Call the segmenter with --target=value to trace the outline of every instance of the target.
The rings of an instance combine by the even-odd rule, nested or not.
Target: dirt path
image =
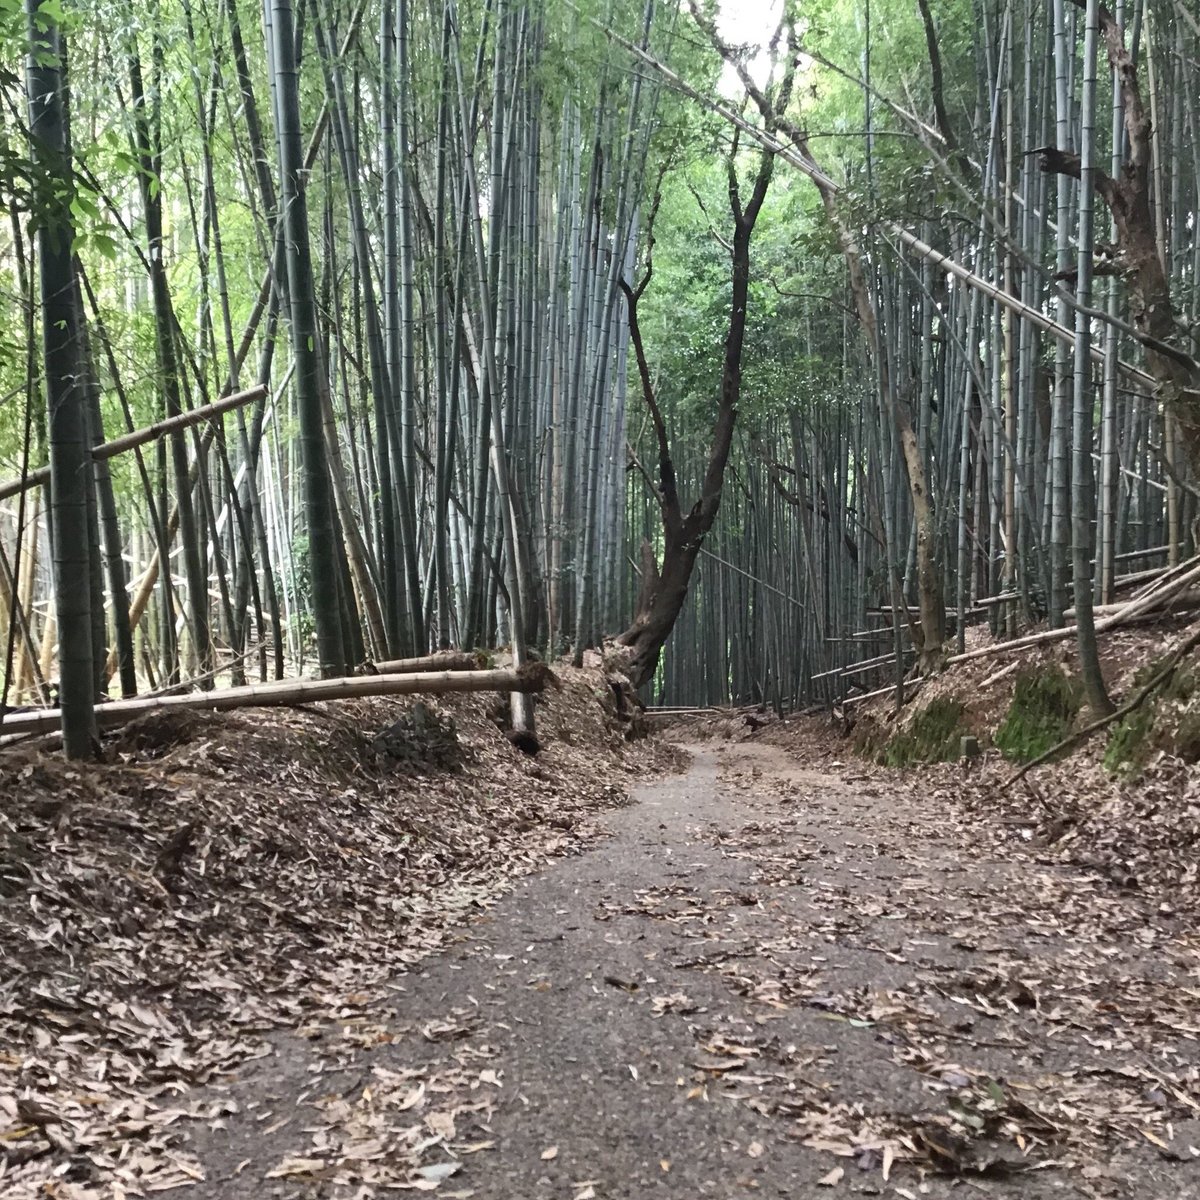
[[[418,973],[397,980],[394,1003],[341,1025],[305,1030],[203,1097],[210,1120],[191,1125],[182,1149],[198,1157],[208,1177],[185,1194],[211,1199],[381,1195],[419,1162],[418,1183],[438,1195],[493,1200],[845,1195],[1053,1197],[1131,1196],[1160,1200],[1200,1196],[1200,1122],[1196,1122],[1197,944],[1188,924],[1102,890],[1096,880],[1017,857],[945,839],[921,798],[880,795],[878,782],[806,772],[771,746],[698,749],[688,774],[641,787],[634,805],[611,815],[612,839],[529,879]],[[1039,1170],[1014,1174],[1023,1141]]]

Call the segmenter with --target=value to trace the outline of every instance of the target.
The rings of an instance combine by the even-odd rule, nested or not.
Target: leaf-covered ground
[[[0,756],[0,1192],[9,1198],[143,1196],[199,1183],[210,1170],[188,1147],[187,1126],[226,1112],[202,1090],[274,1054],[274,1031],[319,1028],[331,1021],[373,1029],[369,1014],[394,979],[443,944],[455,924],[490,907],[514,878],[594,841],[601,812],[625,801],[630,781],[664,758],[662,749],[627,741],[600,673],[566,673],[564,690],[548,694],[538,711],[546,749],[535,761],[513,749],[487,710],[496,702],[472,697],[421,710],[379,701],[278,712],[149,719],[124,731],[104,766],[71,767],[58,758],[10,751]]]
[[[357,1198],[408,1185],[479,1200],[735,1196],[867,1196],[1134,1197],[1163,1200],[1200,1196],[1200,1134],[1194,989],[1199,945],[1192,923],[1115,888],[1106,878],[1028,855],[1003,826],[896,775],[830,759],[805,763],[771,745],[720,745],[700,751],[689,774],[639,789],[636,805],[611,816],[614,836],[534,877],[410,976],[361,1025],[331,1022],[206,1099],[230,1112],[193,1129],[189,1148],[210,1172],[196,1200],[262,1196]],[[426,1176],[405,1178],[397,1164],[419,1148]]]
[[[354,842],[356,872],[338,877],[364,904],[296,897],[320,886],[333,861],[312,864],[277,914],[223,943],[207,927],[228,988],[217,989],[197,925],[171,931],[193,902],[165,885],[162,855],[181,814],[162,816],[136,870],[161,881],[165,894],[142,953],[132,930],[93,940],[130,973],[130,995],[18,989],[6,994],[4,1037],[27,1036],[3,1140],[14,1195],[128,1196],[177,1187],[193,1200],[359,1198],[417,1191],[481,1200],[736,1196],[1061,1197],[1200,1198],[1200,937],[1192,914],[1167,898],[1187,891],[1177,872],[1137,889],[1104,868],[1066,859],[1027,813],[985,802],[986,786],[955,768],[904,774],[837,758],[838,743],[817,738],[708,744],[686,774],[639,786],[633,804],[607,813],[608,836],[593,836],[605,781],[653,769],[646,750],[584,751],[608,732],[581,730],[587,706],[557,729],[579,743],[557,766],[515,759],[500,741],[487,761],[463,767],[464,808],[440,807],[444,781],[426,784],[431,821],[378,851]],[[179,867],[179,885],[213,897],[214,854],[196,846]],[[420,876],[415,844],[458,844],[411,890],[390,858]],[[378,797],[338,828],[382,837]],[[254,891],[261,855],[224,900]],[[84,977],[110,979],[108,959],[91,956]],[[319,824],[294,861],[321,854]],[[587,844],[534,874],[546,853]]]

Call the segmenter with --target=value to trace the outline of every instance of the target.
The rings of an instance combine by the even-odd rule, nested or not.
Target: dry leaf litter
[[[206,1168],[186,1149],[189,1122],[222,1123],[237,1107],[204,1089],[271,1051],[272,1031],[338,1027],[347,1048],[388,1038],[389,981],[444,944],[456,922],[487,909],[512,878],[586,846],[603,831],[603,811],[624,802],[631,779],[673,762],[672,751],[629,738],[603,672],[567,670],[537,706],[543,753],[528,759],[504,738],[496,699],[468,696],[412,705],[376,700],[284,710],[146,717],[116,735],[104,766],[67,765],[59,757],[12,749],[0,755],[0,1188],[7,1199],[93,1200],[164,1193],[203,1180]],[[448,1067],[427,1076],[375,1073],[355,1099],[306,1097],[323,1117],[323,1131],[307,1155],[278,1161],[270,1177],[420,1190],[439,1188],[484,1144],[492,1096],[486,1044],[463,1044]],[[432,1041],[458,1039],[471,1029],[455,1017],[423,1033]]]
[[[834,787],[878,804],[868,821],[870,844],[845,855],[817,843],[805,848],[791,821],[751,822],[720,836],[728,854],[752,857],[760,884],[778,884],[802,875],[811,859],[834,872],[809,893],[808,904],[824,916],[783,919],[788,931],[750,958],[722,954],[709,963],[739,990],[769,1006],[811,1005],[834,1022],[872,1031],[946,1103],[917,1118],[870,1110],[870,1104],[834,1101],[826,1083],[798,1082],[795,1072],[775,1072],[774,1096],[760,1073],[753,1102],[784,1113],[794,1106],[810,1144],[874,1167],[903,1159],[967,1178],[999,1178],[1033,1170],[1070,1168],[1088,1195],[1161,1195],[1112,1183],[1107,1168],[1113,1157],[1132,1147],[1200,1172],[1200,844],[1200,768],[1157,750],[1135,778],[1114,778],[1101,767],[1102,738],[1008,787],[1014,768],[993,751],[974,761],[889,770],[858,756],[844,724],[825,715],[773,720],[770,714],[716,713],[676,723],[676,733],[788,756],[782,773],[742,765],[733,781],[809,812],[822,788]],[[900,968],[904,985],[825,993],[819,961],[797,964],[814,930],[839,943],[863,943]],[[978,690],[998,669],[986,660],[937,679],[925,694],[962,696],[967,713],[995,727],[1011,692]],[[1106,669],[1126,689],[1135,670],[1163,648],[1158,637],[1127,632],[1109,640]],[[847,864],[867,854],[908,865],[887,896],[864,896]],[[673,920],[698,920],[703,906],[658,894],[647,898],[647,913]],[[959,970],[942,951],[947,947],[986,956],[987,969]],[[1001,1076],[974,1061],[998,1051],[1011,1073]],[[871,942],[884,921],[895,922],[895,939]],[[802,1065],[810,1071],[833,1065],[816,1051]],[[885,700],[868,719],[891,721]]]

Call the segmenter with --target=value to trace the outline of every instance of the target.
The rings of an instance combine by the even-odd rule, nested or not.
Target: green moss
[[[1180,664],[1176,668],[1169,680],[1156,691],[1155,699],[1160,701],[1186,703],[1192,699],[1200,688],[1200,678],[1195,667],[1187,664]],[[1148,684],[1159,674],[1165,664],[1165,658],[1158,658],[1145,664],[1135,673],[1133,680],[1132,695]]]
[[[899,767],[925,762],[952,761],[958,757],[960,738],[965,731],[961,724],[963,704],[946,696],[932,701],[915,715],[907,727],[895,734],[883,750],[879,760],[885,765]]]
[[[1111,727],[1104,757],[1104,767],[1112,774],[1134,775],[1143,764],[1150,746],[1150,736],[1155,716],[1153,707],[1148,700]]]
[[[1188,763],[1200,762],[1200,713],[1192,711],[1184,713],[1172,738],[1172,748],[1175,754]]]
[[[1157,744],[1189,762],[1200,761],[1200,713],[1185,711],[1179,714],[1177,724],[1172,720],[1160,720],[1169,705],[1188,705],[1200,690],[1200,675],[1194,666],[1180,664],[1171,677],[1136,709],[1111,728],[1104,756],[1104,765],[1109,772],[1116,775],[1132,776],[1137,774]],[[1159,658],[1144,664],[1134,675],[1130,695],[1136,694],[1161,672],[1165,659]]]
[[[1029,762],[1050,750],[1067,736],[1082,704],[1082,690],[1079,683],[1055,666],[1040,670],[1027,672],[1018,677],[1013,699],[1004,720],[995,736],[995,743],[1008,759],[1019,762]]]
[[[872,717],[868,716],[855,723],[852,734],[852,744],[856,752],[863,757],[872,758],[878,757],[879,751],[886,740],[884,728]]]

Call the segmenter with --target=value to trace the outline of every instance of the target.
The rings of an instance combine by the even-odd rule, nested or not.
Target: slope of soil
[[[663,747],[628,740],[602,673],[565,671],[561,692],[548,692],[537,708],[543,753],[528,759],[497,728],[494,698],[464,697],[421,708],[379,700],[279,711],[146,719],[119,734],[106,765],[80,767],[15,749],[0,754],[0,1186],[7,1198],[142,1195],[197,1181],[204,1168],[176,1144],[178,1125],[199,1115],[195,1089],[270,1051],[268,1031],[330,1020],[356,1022],[386,991],[388,981],[442,945],[456,922],[488,909],[512,880],[556,856],[577,852],[599,837],[603,812],[624,803],[631,780],[675,761]]]
[[[1023,678],[1075,680],[1074,645],[1065,644],[957,665],[926,683],[898,715],[887,697],[847,710],[845,720],[815,714],[768,723],[758,734],[738,718],[709,718],[704,732],[738,738],[760,738],[817,763],[851,759],[871,772],[888,751],[933,706],[955,705],[960,711],[958,734],[975,734],[984,751],[971,763],[919,763],[894,778],[917,780],[963,818],[997,821],[1001,836],[1016,844],[1036,846],[1043,858],[1101,872],[1114,887],[1144,890],[1179,908],[1200,904],[1200,757],[1188,740],[1190,729],[1200,733],[1200,688],[1195,657],[1184,661],[1172,686],[1155,695],[1135,718],[1089,738],[1058,761],[1039,766],[1013,785],[1017,765],[994,748]],[[1186,631],[1169,624],[1107,634],[1101,642],[1103,672],[1115,703],[1129,698]],[[1062,732],[1090,723],[1092,714],[1082,706]]]

